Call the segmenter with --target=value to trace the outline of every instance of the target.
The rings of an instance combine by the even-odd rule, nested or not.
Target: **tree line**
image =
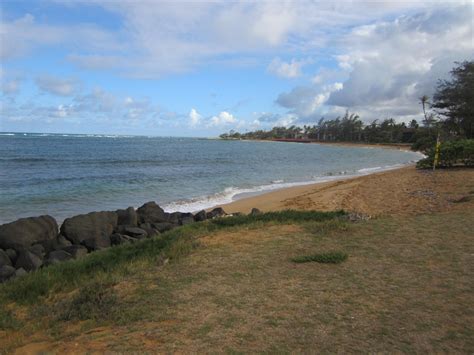
[[[470,139],[474,138],[474,61],[465,61],[459,64],[450,72],[452,79],[439,81],[432,100],[425,95],[421,96],[418,103],[422,106],[424,116],[420,122],[413,120],[408,123],[402,122],[398,123],[392,118],[380,120],[376,119],[369,123],[364,123],[358,114],[347,111],[344,116],[326,120],[323,116],[315,125],[305,125],[301,127],[295,125],[288,127],[274,127],[270,130],[259,130],[243,133],[232,131],[221,135],[221,139],[251,139],[266,140],[279,139],[310,140],[326,142],[393,143],[411,143],[414,149],[421,150],[427,149],[433,145],[440,136],[443,140]]]

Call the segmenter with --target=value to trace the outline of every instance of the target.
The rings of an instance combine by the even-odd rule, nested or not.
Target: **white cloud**
[[[62,96],[69,96],[73,95],[76,91],[79,85],[78,81],[74,79],[64,78],[60,78],[48,75],[44,75],[39,77],[35,80],[36,84],[41,91],[47,92],[51,94]]]
[[[20,80],[16,79],[8,80],[3,80],[3,78],[0,78],[1,81],[0,86],[0,92],[1,90],[4,95],[13,95],[18,93],[20,88]]]
[[[114,34],[93,25],[87,24],[64,26],[44,24],[37,21],[33,15],[27,13],[23,16],[10,22],[1,20],[0,25],[0,58],[5,59],[13,59],[29,53],[38,48],[56,45],[60,45],[74,49],[81,48],[85,48],[90,51],[115,51],[125,48],[121,42],[122,33]]]
[[[223,126],[237,123],[237,121],[235,117],[230,113],[225,111],[222,111],[216,116],[211,117],[209,126]]]
[[[302,75],[302,68],[305,64],[309,64],[307,60],[302,60],[300,61],[293,59],[289,62],[282,61],[280,58],[274,58],[267,68],[267,71],[277,76],[284,78],[294,78],[298,77]]]
[[[197,111],[196,109],[192,108],[189,114],[189,120],[190,120],[189,124],[191,127],[195,127],[200,124],[202,117]]]
[[[421,11],[412,11],[392,19],[354,26],[351,31],[338,37],[335,43],[338,53],[333,56],[340,68],[322,69],[311,80],[311,85],[294,87],[291,91],[279,95],[276,102],[304,120],[313,120],[322,115],[331,115],[348,109],[359,113],[364,120],[371,120],[377,118],[393,117],[403,121],[421,115],[421,107],[418,103],[418,97],[425,94],[431,97],[439,79],[447,78],[456,61],[473,60],[473,43],[472,4],[449,3],[436,6],[432,4]]]
[[[337,82],[329,85],[324,85],[300,86],[295,88],[289,92],[280,94],[276,101],[277,104],[290,110],[289,112],[303,119],[313,118],[316,115],[320,114],[319,110],[327,101],[331,93],[342,89],[344,84]]]
[[[151,1],[113,1],[87,0],[87,6],[99,6],[110,12],[119,19],[118,28],[112,30],[85,23],[70,25],[48,25],[28,14],[13,21],[2,21],[0,28],[1,58],[13,58],[45,46],[60,45],[69,52],[66,58],[84,68],[118,70],[130,76],[152,78],[172,73],[187,71],[211,62],[217,64],[256,63],[255,57],[260,54],[273,55],[277,52],[310,53],[334,43],[340,35],[340,29],[368,24],[378,18],[386,18],[402,10],[432,6],[421,2],[390,3],[386,2],[322,2],[302,1],[250,2],[190,1],[184,6],[179,2],[162,2],[155,4]],[[281,71],[282,75],[293,77],[298,74],[298,63],[285,63],[289,66]],[[84,1],[72,2],[56,1],[61,5],[71,8],[84,6]],[[361,27],[354,33],[360,37],[370,34],[370,28]]]
[[[418,97],[425,94],[431,97],[438,79],[447,78],[449,71],[455,66],[454,62],[473,58],[473,44],[472,5],[463,6],[445,6],[414,14],[399,17],[392,21],[379,22],[371,25],[356,27],[343,41],[347,53],[338,57],[339,65],[350,72],[348,80],[344,82],[344,88],[331,94],[328,104],[350,108],[359,112],[366,111],[372,119],[376,115],[393,115],[401,118],[421,113],[421,108],[418,104]]]

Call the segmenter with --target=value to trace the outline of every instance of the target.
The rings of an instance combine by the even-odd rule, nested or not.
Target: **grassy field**
[[[0,342],[3,352],[88,352],[98,351],[201,352],[451,352],[473,353],[474,349],[474,235],[474,210],[467,208],[461,211],[398,218],[386,217],[353,223],[344,218],[343,213],[285,212],[265,214],[260,216],[229,218],[183,227],[156,239],[95,253],[83,260],[50,267],[0,287]]]

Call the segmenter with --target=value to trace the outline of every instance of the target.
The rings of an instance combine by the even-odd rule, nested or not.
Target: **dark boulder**
[[[55,251],[56,250],[60,250],[64,248],[65,247],[70,246],[72,245],[71,241],[70,241],[60,234],[56,239],[54,246]]]
[[[18,268],[20,269],[16,269],[15,274],[14,276],[17,277],[23,276],[27,274],[27,271],[22,268]]]
[[[251,212],[249,214],[250,216],[254,216],[262,214],[262,213],[259,209],[255,208],[252,208]]]
[[[167,222],[163,222],[161,223],[153,223],[151,226],[155,229],[159,231],[161,233],[168,231],[174,228],[178,227],[178,225],[176,224],[171,223]]]
[[[207,219],[211,219],[224,216],[227,215],[225,211],[220,207],[216,207],[218,208],[215,208],[206,214]]]
[[[73,256],[69,253],[63,250],[56,250],[49,253],[48,257],[45,262],[45,265],[51,265],[73,259]]]
[[[6,281],[15,275],[15,268],[9,265],[4,265],[0,267],[0,282],[2,282]]]
[[[152,201],[144,204],[144,205],[137,209],[138,220],[139,224],[148,223],[156,223],[165,222],[168,220],[168,216],[161,207],[156,204],[156,203]]]
[[[6,253],[10,259],[13,265],[16,262],[18,254],[17,253],[14,249],[9,249],[5,250]]]
[[[147,237],[148,235],[148,233],[144,230],[140,228],[136,227],[125,227],[121,232],[121,234],[124,234],[133,237],[137,239],[142,239]]]
[[[110,237],[117,225],[117,214],[114,212],[92,212],[87,214],[81,215],[66,219],[61,227],[61,233],[74,244],[81,244],[85,246],[90,250],[96,250],[106,248],[111,246]]]
[[[23,250],[19,252],[19,254],[18,258],[15,264],[15,268],[22,268],[26,270],[27,271],[31,271],[37,269],[43,264],[43,260],[40,257],[33,253],[27,250]]]
[[[52,244],[58,233],[58,226],[56,221],[53,217],[46,215],[35,217],[23,218],[13,222],[1,225],[0,228],[0,248],[6,249],[10,248],[18,251],[28,248],[34,244],[39,243],[43,245],[48,250],[52,249]]]
[[[110,238],[112,245],[119,245],[123,244],[132,243],[136,242],[138,239],[125,235],[117,233],[113,233]]]
[[[87,255],[88,251],[86,247],[79,245],[70,245],[72,246],[67,246],[62,249],[63,250],[70,254],[71,254],[74,259],[78,259],[83,257]]]
[[[198,222],[206,220],[206,211],[204,210],[202,210],[198,212],[194,215],[194,219],[197,223]]]
[[[180,225],[185,225],[193,223],[195,223],[194,216],[191,214],[187,215],[183,215],[180,220]]]
[[[12,266],[12,262],[9,256],[5,250],[0,249],[0,267],[4,266],[5,265]]]
[[[168,222],[173,224],[178,225],[180,224],[180,221],[182,217],[182,213],[180,212],[173,212],[168,215]]]
[[[140,224],[139,228],[145,231],[146,231],[148,239],[149,238],[154,237],[160,234],[160,232],[155,228],[154,227],[155,224],[149,223],[143,223],[145,224]]]
[[[118,225],[128,225],[136,227],[138,224],[138,217],[137,213],[133,207],[129,207],[126,209],[120,209],[116,211],[118,218]]]
[[[42,259],[45,257],[46,253],[46,251],[44,247],[40,244],[36,244],[32,246],[28,249],[28,250],[36,255],[40,258]]]

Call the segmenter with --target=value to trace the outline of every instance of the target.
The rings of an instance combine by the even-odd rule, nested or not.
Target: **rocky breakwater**
[[[49,265],[83,257],[88,253],[126,243],[132,243],[140,239],[153,237],[179,226],[220,217],[227,215],[222,208],[216,208],[209,212],[201,211],[195,214],[178,212],[167,213],[154,202],[148,202],[136,210],[132,206],[126,209],[114,211],[92,212],[65,219],[60,228],[54,218],[48,215],[36,217],[23,218],[0,226],[0,283],[10,279]]]

